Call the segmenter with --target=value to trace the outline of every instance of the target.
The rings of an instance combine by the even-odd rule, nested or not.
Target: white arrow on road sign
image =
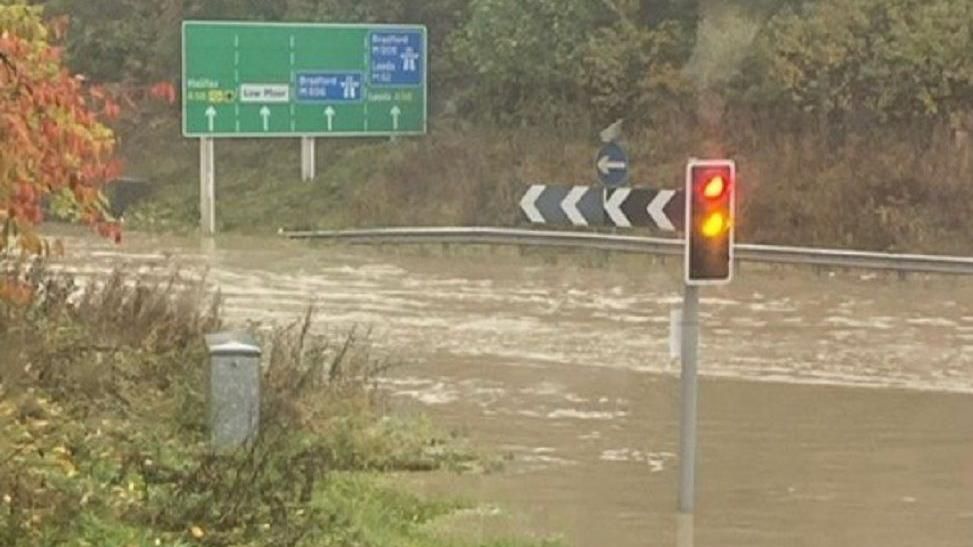
[[[208,119],[208,128],[209,132],[213,132],[215,124],[215,118],[217,115],[217,111],[212,105],[207,108],[205,115]]]
[[[585,195],[589,191],[589,187],[585,186],[575,186],[570,191],[561,204],[563,210],[573,224],[577,226],[588,226],[588,222],[582,213],[578,210],[578,205],[580,201]]]
[[[390,111],[393,121],[393,130],[398,132],[399,126],[399,117],[401,114],[401,109],[395,104]]]
[[[676,229],[665,212],[665,208],[676,194],[676,192],[671,190],[660,190],[653,200],[649,204],[647,208],[647,212],[660,229],[666,231],[676,231]]]
[[[536,224],[542,224],[546,221],[543,216],[537,208],[536,203],[538,199],[544,191],[546,187],[543,185],[532,185],[523,197],[520,203],[520,207],[530,221]]]
[[[328,132],[333,131],[333,122],[336,112],[332,106],[328,106],[325,110],[325,115],[327,119],[327,128]]]
[[[263,106],[260,111],[260,114],[263,119],[263,131],[269,131],[269,121],[271,113],[270,109],[266,106]]]
[[[608,156],[602,156],[597,163],[597,167],[602,174],[607,175],[612,171],[624,170],[627,166],[627,163],[623,161],[614,161]]]
[[[632,227],[631,222],[621,209],[622,206],[631,193],[632,188],[620,188],[610,192],[609,196],[605,201],[605,211],[615,226],[628,228]],[[606,194],[609,192],[606,189]]]

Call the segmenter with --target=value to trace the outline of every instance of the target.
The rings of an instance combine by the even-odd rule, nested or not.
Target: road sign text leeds
[[[422,134],[426,133],[427,95],[427,32],[424,26],[256,23],[189,21],[183,23],[183,134],[187,137],[215,137],[376,136]]]

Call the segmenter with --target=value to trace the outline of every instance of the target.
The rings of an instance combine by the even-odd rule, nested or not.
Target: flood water
[[[158,274],[175,262],[192,271],[209,270],[207,280],[222,291],[229,321],[293,321],[313,302],[320,322],[333,332],[359,325],[370,327],[381,350],[403,362],[384,383],[404,412],[421,410],[445,426],[465,432],[476,444],[511,458],[502,473],[422,477],[421,489],[495,503],[518,522],[518,531],[560,535],[568,545],[825,546],[973,546],[973,279],[915,276],[904,279],[857,272],[819,272],[745,265],[731,286],[703,290],[698,488],[698,509],[692,526],[677,534],[678,365],[669,355],[669,314],[680,301],[680,265],[637,256],[599,255],[569,258],[510,250],[347,248],[265,239],[225,238],[209,249],[194,240],[129,234],[122,248],[71,234],[65,263],[88,275],[123,265]],[[463,526],[489,536],[494,522],[489,516],[473,516]]]

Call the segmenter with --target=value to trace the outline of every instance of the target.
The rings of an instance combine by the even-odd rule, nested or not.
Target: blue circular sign
[[[596,158],[596,172],[601,183],[610,188],[620,187],[624,185],[627,180],[629,172],[629,166],[627,154],[619,145],[611,143],[602,147]]]

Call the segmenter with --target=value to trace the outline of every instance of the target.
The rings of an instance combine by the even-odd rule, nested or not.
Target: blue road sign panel
[[[370,65],[370,84],[375,85],[400,86],[421,84],[424,80],[425,62],[425,53],[423,49],[423,37],[420,31],[373,31],[369,37]]]
[[[605,185],[609,187],[618,187],[624,185],[628,177],[629,171],[629,167],[628,158],[624,150],[616,144],[612,143],[602,147],[596,158],[596,170],[599,180]]]
[[[295,87],[297,100],[301,102],[357,102],[362,100],[363,82],[363,77],[361,73],[353,72],[301,72],[296,75]]]

